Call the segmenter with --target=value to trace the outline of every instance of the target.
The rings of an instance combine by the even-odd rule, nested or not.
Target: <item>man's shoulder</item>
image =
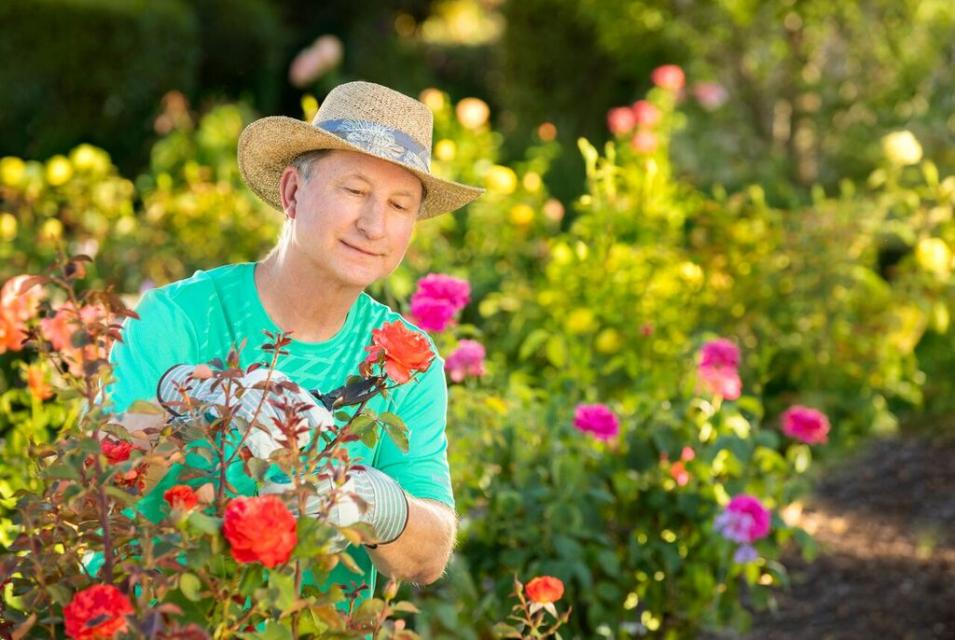
[[[232,289],[241,287],[244,283],[244,277],[252,263],[238,263],[225,265],[206,270],[198,270],[191,276],[144,292],[144,299],[169,302],[181,307],[186,310],[193,309],[197,306],[207,306],[216,293],[226,288]]]

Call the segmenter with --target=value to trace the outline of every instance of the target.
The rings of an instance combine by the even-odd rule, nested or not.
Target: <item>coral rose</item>
[[[287,562],[297,543],[296,520],[280,498],[274,495],[266,495],[257,497],[242,497],[231,500],[228,504],[224,514],[223,533],[230,545],[232,556],[237,562],[244,563],[258,562],[269,568]]]
[[[678,65],[668,64],[655,68],[651,74],[651,79],[654,84],[664,89],[671,91],[676,92],[683,88],[685,81],[685,75],[683,71]]]
[[[110,464],[117,464],[125,461],[129,459],[133,446],[129,441],[120,441],[108,439],[103,439],[100,444],[101,451],[106,457]]]
[[[609,110],[607,114],[607,126],[611,133],[618,135],[629,133],[637,124],[637,117],[631,108],[627,107],[614,107]]]
[[[636,123],[642,126],[646,126],[651,127],[657,124],[660,120],[661,114],[658,108],[654,105],[646,100],[638,100],[631,107]]]
[[[180,484],[172,487],[163,493],[163,498],[171,508],[183,511],[188,511],[194,508],[198,505],[199,500],[198,496],[192,488],[187,485]]]
[[[401,320],[385,324],[379,329],[372,329],[373,344],[365,347],[369,354],[362,366],[363,373],[367,372],[371,364],[382,363],[386,373],[391,379],[400,384],[407,382],[415,371],[426,372],[435,356],[426,337],[421,333],[408,328]]]
[[[564,590],[564,584],[560,579],[550,576],[541,576],[530,580],[525,586],[525,591],[529,599],[533,602],[539,604],[549,604],[558,600],[563,596]]]
[[[127,614],[134,612],[129,598],[113,585],[100,584],[92,586],[75,594],[70,602],[63,610],[66,634],[75,640],[102,640],[112,638],[127,629]]]
[[[809,444],[827,443],[830,426],[828,418],[818,410],[799,405],[794,405],[783,413],[781,419],[783,432],[788,436]]]

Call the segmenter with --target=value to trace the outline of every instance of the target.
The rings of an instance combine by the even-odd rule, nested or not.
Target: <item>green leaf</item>
[[[386,603],[382,600],[373,598],[362,602],[355,614],[354,621],[360,623],[369,623],[375,621],[384,609]]]
[[[128,407],[125,413],[132,413],[154,415],[163,415],[167,412],[162,407],[152,402],[141,400],[136,400]]]
[[[567,361],[567,348],[563,338],[559,335],[551,335],[546,342],[545,351],[548,361],[554,366],[560,368],[565,366]]]
[[[518,639],[522,638],[521,633],[515,628],[505,623],[498,622],[492,629],[492,632],[497,639],[517,638]]]
[[[118,501],[124,507],[132,506],[139,501],[139,496],[130,493],[116,486],[110,485],[105,486],[105,493],[109,496]]]
[[[200,579],[194,574],[187,572],[180,574],[179,585],[179,589],[188,600],[196,602],[202,599],[201,593],[202,585]]]
[[[523,361],[536,353],[548,338],[550,334],[547,330],[541,329],[536,329],[529,334],[520,347],[518,355],[519,360]]]
[[[291,630],[282,623],[273,621],[268,621],[263,631],[256,636],[261,640],[293,640]]]
[[[263,583],[263,567],[258,564],[250,564],[246,566],[239,585],[239,595],[251,596],[257,588]]]
[[[211,535],[215,535],[219,533],[222,523],[221,519],[206,515],[198,511],[195,511],[189,514],[187,522],[193,528],[202,533]]]
[[[283,611],[289,609],[296,600],[296,596],[294,580],[293,576],[283,574],[275,570],[270,572],[268,582],[271,597],[275,607]]]
[[[379,419],[383,425],[387,433],[396,445],[403,453],[407,453],[409,446],[409,441],[408,430],[405,424],[397,415],[390,413],[384,413]]]

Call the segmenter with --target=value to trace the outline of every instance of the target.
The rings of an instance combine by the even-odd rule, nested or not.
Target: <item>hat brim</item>
[[[422,182],[425,188],[425,196],[418,219],[424,219],[455,210],[473,201],[483,193],[484,189],[442,179],[427,172],[383,156],[379,156],[308,123],[284,116],[270,116],[252,122],[243,130],[238,142],[238,163],[241,175],[251,190],[276,210],[282,210],[279,186],[281,174],[294,158],[309,151],[326,149],[353,151],[378,158],[401,167],[416,175]]]

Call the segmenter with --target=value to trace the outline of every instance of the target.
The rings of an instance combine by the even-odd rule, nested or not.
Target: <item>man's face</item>
[[[287,248],[307,260],[333,285],[363,289],[373,282],[390,274],[400,263],[408,247],[421,202],[423,188],[419,179],[412,173],[391,163],[360,153],[336,150],[312,162],[307,180],[293,168],[285,170],[294,174],[283,178],[283,195],[287,197],[286,209],[294,220]]]

